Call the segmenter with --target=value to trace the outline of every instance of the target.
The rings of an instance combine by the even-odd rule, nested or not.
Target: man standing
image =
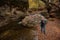
[[[42,31],[45,35],[46,30],[45,29],[47,23],[47,19],[45,19],[42,15],[41,24],[40,22],[41,29],[41,33]]]

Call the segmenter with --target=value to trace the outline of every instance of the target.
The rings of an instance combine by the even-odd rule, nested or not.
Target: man
[[[41,33],[42,31],[45,35],[45,27],[47,22],[47,18],[46,20],[42,15],[41,24],[40,22],[41,29]]]

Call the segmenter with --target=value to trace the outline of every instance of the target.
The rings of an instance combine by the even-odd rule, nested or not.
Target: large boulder
[[[41,18],[42,15],[38,14],[34,14],[27,16],[22,20],[22,24],[29,27],[33,27],[37,25],[38,24],[40,24]]]

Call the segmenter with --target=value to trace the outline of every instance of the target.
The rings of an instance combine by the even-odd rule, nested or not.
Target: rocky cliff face
[[[6,9],[4,7],[1,8],[1,19],[0,20],[2,21],[0,22],[0,31],[2,32],[0,33],[0,40],[35,40],[35,37],[38,40],[38,36],[37,36],[38,35],[36,30],[36,28],[34,28],[35,26],[33,25],[34,27],[33,28],[27,27],[27,25],[29,26],[28,24],[29,24],[30,22],[25,26],[24,25],[27,21],[25,20],[25,23],[23,22],[23,25],[20,24],[18,25],[18,23],[21,20],[24,19],[25,16],[24,16],[25,15],[25,12],[22,12],[21,10],[18,10],[16,8],[12,8],[12,10],[10,11],[8,6]],[[37,21],[41,19],[39,19],[40,18],[40,16],[38,17],[37,15],[36,18],[38,19]],[[33,18],[30,16],[28,18],[30,18],[30,17]],[[33,19],[30,21],[35,20]],[[20,34],[19,36],[18,34]],[[28,22],[30,19],[29,19]],[[2,17],[4,17],[2,18]],[[3,19],[3,18],[5,18]],[[25,18],[26,19],[26,18]],[[2,20],[1,19],[2,19]],[[23,20],[24,21],[24,20]],[[35,22],[35,21],[34,21]],[[37,23],[38,23],[38,22]]]

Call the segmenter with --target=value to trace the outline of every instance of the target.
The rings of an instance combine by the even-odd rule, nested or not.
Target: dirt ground
[[[38,31],[39,35],[37,36],[39,36],[39,40],[60,40],[60,21],[58,19],[54,19],[54,22],[53,20],[51,21],[50,22],[50,18],[46,26],[46,34],[45,35],[42,33],[41,32],[39,27],[38,26]]]

